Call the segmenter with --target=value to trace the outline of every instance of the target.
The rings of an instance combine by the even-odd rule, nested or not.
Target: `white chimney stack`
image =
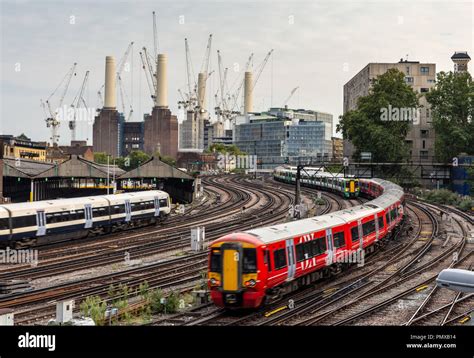
[[[116,69],[115,60],[113,56],[106,56],[105,80],[105,97],[104,108],[109,109],[116,109]]]
[[[159,54],[157,61],[157,70],[156,74],[157,78],[156,99],[156,107],[168,107],[167,79],[167,54]]]
[[[206,110],[206,102],[205,98],[206,94],[206,88],[207,74],[203,73],[199,73],[198,76],[198,104],[202,110]]]
[[[248,114],[249,112],[253,112],[253,83],[253,79],[252,72],[245,72],[244,83],[244,114]]]

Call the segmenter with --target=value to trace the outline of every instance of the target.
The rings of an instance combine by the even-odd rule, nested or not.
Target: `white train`
[[[170,198],[167,192],[154,190],[112,195],[83,197],[22,203],[0,205],[0,246],[20,247],[29,246],[39,243],[70,239],[103,233],[117,231],[128,227],[139,226],[156,223],[162,218],[170,213]]]
[[[359,179],[341,174],[328,173],[318,168],[314,168],[306,167],[301,173],[300,184],[303,186],[312,187],[324,190],[331,190],[341,195],[345,198],[354,198],[359,196],[360,189],[359,186]],[[297,167],[276,167],[273,174],[275,180],[291,184],[295,184],[296,181]]]

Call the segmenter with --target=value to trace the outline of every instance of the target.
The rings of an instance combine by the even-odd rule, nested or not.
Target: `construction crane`
[[[272,48],[267,54],[262,62],[257,69],[257,73],[252,87],[252,91],[254,89],[258,81],[260,76],[264,69],[268,61],[274,50]]]
[[[157,79],[155,75],[155,71],[153,67],[153,61],[150,56],[146,47],[143,47],[140,53],[140,57],[142,62],[142,67],[145,72],[145,75],[147,82],[151,95],[153,102],[156,106],[156,95]]]
[[[127,99],[128,102],[128,95],[127,97],[122,82],[122,80],[121,75],[125,67],[128,58],[133,46],[134,42],[131,42],[128,46],[126,51],[123,56],[119,62],[117,73],[116,72],[117,83],[119,87],[120,92],[120,96],[122,107],[122,112],[125,116],[125,100]],[[133,111],[133,110],[131,102],[130,101],[130,106],[129,119]]]
[[[223,67],[223,63],[221,54],[220,50],[217,50],[218,61],[219,83],[219,87],[218,91],[215,95],[216,106],[215,109],[215,113],[218,117],[219,121],[223,119],[228,119],[230,113],[227,102],[226,97],[226,88],[228,69]]]
[[[210,34],[208,40],[206,48],[205,53],[201,67],[201,71],[199,72],[206,74],[206,76],[209,76],[209,71],[210,55],[212,43],[212,34]]]
[[[157,62],[158,52],[158,38],[156,20],[156,16],[155,11],[152,12],[153,20],[153,31],[154,47],[154,51],[155,59]]]
[[[294,88],[293,88],[291,92],[287,98],[285,100],[283,104],[283,107],[286,107],[287,104],[294,94],[299,88],[299,86]]]
[[[185,47],[186,69],[186,81],[187,91],[186,96],[183,96],[181,90],[179,90],[182,100],[177,102],[180,108],[183,107],[184,109],[196,107],[197,95],[196,93],[197,85],[194,74],[193,69],[192,61],[189,46],[188,40],[189,39],[185,38]]]
[[[84,95],[84,91],[88,80],[89,72],[90,71],[86,71],[82,84],[78,93],[72,102],[71,107],[76,109],[82,107],[87,108],[87,105],[83,96]],[[78,111],[74,110],[74,115],[73,119],[69,121],[69,128],[71,131],[71,141],[75,141],[76,139],[76,120],[77,112]]]
[[[151,69],[149,68],[147,59],[146,58],[147,54],[143,51],[139,52],[142,64],[142,67],[145,73],[145,77],[150,91],[153,102],[155,102],[155,82],[153,73]]]
[[[60,122],[58,118],[58,110],[62,108],[63,102],[70,84],[72,78],[75,73],[77,63],[74,63],[63,79],[61,81],[58,86],[48,98],[46,101],[46,103],[42,102],[43,109],[44,109],[46,113],[46,107],[48,111],[47,119],[45,119],[47,128],[51,128],[51,135],[50,139],[53,146],[57,145],[59,140],[58,130],[59,128]],[[56,93],[64,84],[64,88],[60,97],[58,106],[56,110],[53,110],[51,104],[51,99]]]

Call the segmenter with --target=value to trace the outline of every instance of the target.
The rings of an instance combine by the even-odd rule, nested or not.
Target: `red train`
[[[402,220],[404,212],[404,195],[401,187],[384,179],[360,180],[361,194],[376,198],[362,205],[325,215],[247,231],[229,234],[210,243],[208,279],[208,284],[213,302],[220,307],[254,308],[276,300],[288,293],[322,278],[339,272],[353,263],[363,264],[364,256],[375,249],[379,241],[389,236]]]

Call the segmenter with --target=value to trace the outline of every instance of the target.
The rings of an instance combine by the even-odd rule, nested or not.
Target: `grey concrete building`
[[[356,109],[357,105],[357,101],[360,97],[368,95],[373,79],[393,68],[397,69],[405,74],[405,81],[418,93],[422,94],[427,92],[435,85],[436,71],[436,65],[432,63],[421,63],[417,61],[407,61],[402,59],[397,63],[369,63],[358,73],[344,85],[344,94],[343,113]],[[423,95],[418,103],[422,106],[418,113],[418,123],[412,123],[406,141],[410,149],[411,160],[415,162],[431,162],[434,157],[434,147],[435,135],[430,111],[430,107]],[[350,140],[344,139],[344,156],[351,158],[355,150]]]

